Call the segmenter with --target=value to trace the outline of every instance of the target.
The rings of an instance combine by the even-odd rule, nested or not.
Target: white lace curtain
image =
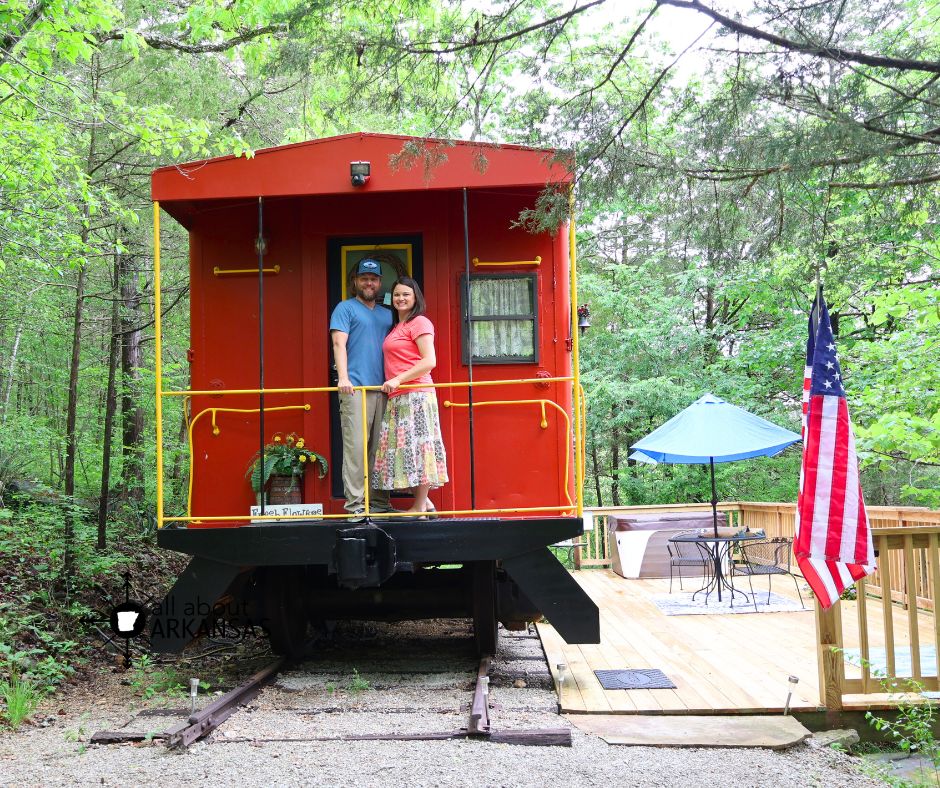
[[[494,316],[492,320],[474,320],[472,324],[473,348],[474,358],[487,359],[503,357],[513,357],[534,358],[535,352],[533,287],[531,277],[513,278],[471,278],[471,313],[474,318]],[[511,316],[518,316],[526,319],[503,319]]]

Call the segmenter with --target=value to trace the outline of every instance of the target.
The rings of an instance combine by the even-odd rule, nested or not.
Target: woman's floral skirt
[[[445,452],[440,429],[436,392],[416,390],[389,398],[384,415],[372,476],[372,488],[377,489],[405,489],[420,485],[441,486],[448,481]]]

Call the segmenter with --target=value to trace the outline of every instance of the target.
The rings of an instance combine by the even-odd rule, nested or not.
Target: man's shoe
[[[364,508],[358,508],[350,512],[352,516],[344,521],[350,523],[361,523],[365,521]]]

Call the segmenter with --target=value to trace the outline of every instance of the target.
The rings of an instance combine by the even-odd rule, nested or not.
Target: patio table
[[[704,593],[706,605],[710,594],[717,593],[718,601],[722,602],[722,590],[727,589],[731,595],[731,605],[733,606],[734,594],[740,594],[747,602],[748,594],[733,587],[733,571],[724,572],[724,565],[727,559],[730,563],[731,553],[735,545],[745,542],[759,540],[766,537],[745,532],[734,536],[718,536],[703,534],[683,534],[670,538],[669,542],[688,544],[695,544],[701,550],[707,553],[709,561],[713,562],[714,570],[704,586],[693,594],[693,601],[699,593]]]

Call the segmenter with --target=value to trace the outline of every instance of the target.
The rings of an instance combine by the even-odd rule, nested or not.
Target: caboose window
[[[536,274],[483,274],[470,276],[469,286],[470,306],[468,321],[466,277],[461,288],[465,329],[463,335],[463,363],[469,363],[471,339],[472,336],[473,363],[534,363],[538,362]]]

